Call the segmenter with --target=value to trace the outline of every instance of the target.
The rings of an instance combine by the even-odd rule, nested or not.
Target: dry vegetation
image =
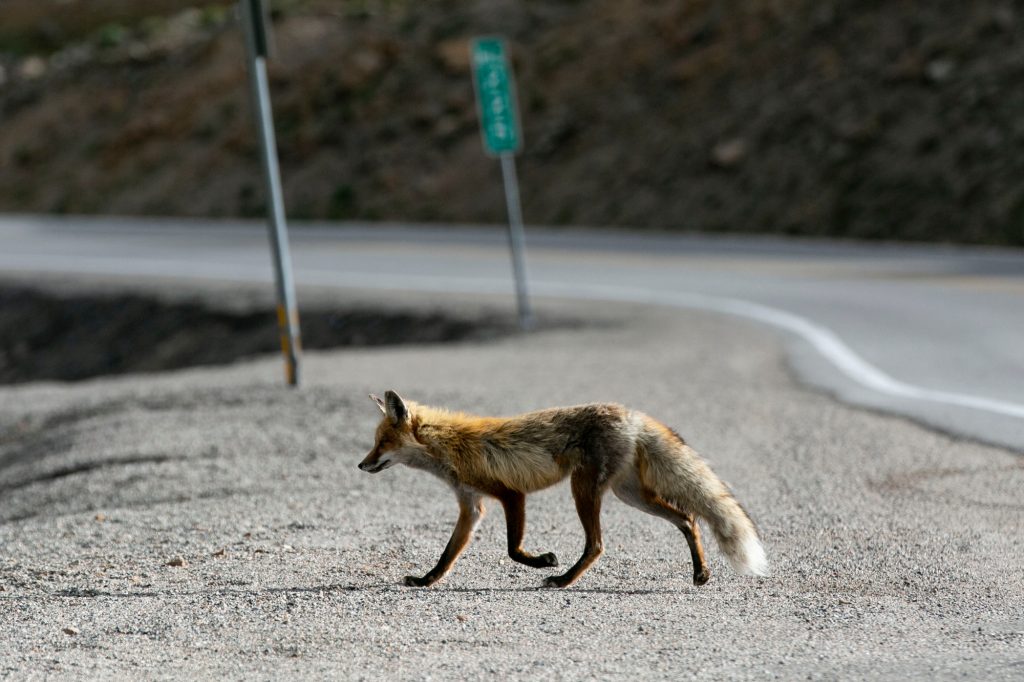
[[[276,60],[271,64],[276,119],[290,214],[299,218],[501,221],[504,210],[496,166],[481,153],[465,56],[469,37],[498,31],[509,37],[516,61],[527,148],[521,161],[524,208],[529,222],[1024,244],[1024,158],[1012,151],[1024,138],[1024,93],[1019,86],[1024,46],[1015,4],[1001,0],[914,2],[775,0],[586,0],[411,3],[397,0],[275,2]],[[239,34],[225,5],[141,19],[141,12],[173,10],[179,2],[4,0],[0,13],[8,52],[0,57],[7,78],[0,102],[0,210],[256,216],[263,209]],[[59,50],[15,51],[11,30],[28,37],[42,6],[60,5]],[[129,8],[117,18],[90,13],[100,7]]]
[[[223,6],[228,3],[211,0],[147,0],[140,2],[133,0],[4,0],[0,12],[0,46],[24,52],[30,50],[53,51],[73,41],[87,37],[93,32],[105,26],[132,24],[157,16],[166,15],[192,8],[210,6]]]

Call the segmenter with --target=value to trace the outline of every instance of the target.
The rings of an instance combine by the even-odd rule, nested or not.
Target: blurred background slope
[[[520,165],[527,222],[1009,244],[1024,244],[1024,91],[1024,46],[1016,4],[1004,1],[654,0],[445,1],[377,0],[286,0],[272,3],[277,51],[269,67],[288,211],[294,218],[500,222],[505,214],[497,165],[482,155],[468,68],[468,38],[485,32],[507,35],[515,58],[526,146]],[[2,0],[0,12],[0,211],[228,216],[264,215],[242,46],[231,3],[110,0]]]

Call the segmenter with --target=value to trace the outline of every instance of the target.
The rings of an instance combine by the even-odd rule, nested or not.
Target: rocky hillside
[[[276,51],[271,77],[289,214],[296,218],[500,221],[505,216],[498,168],[481,150],[468,68],[467,40],[480,33],[503,33],[514,51],[526,145],[520,164],[524,211],[529,223],[633,226],[647,228],[1024,244],[1024,105],[1024,43],[1017,5],[1002,1],[816,0],[464,0],[293,0],[274,5]],[[0,35],[0,210],[256,216],[263,205],[238,26],[228,8],[215,5],[158,17],[133,17],[98,25],[51,47]]]

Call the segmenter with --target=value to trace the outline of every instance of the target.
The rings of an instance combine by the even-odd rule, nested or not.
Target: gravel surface
[[[556,329],[494,342],[308,353],[303,390],[284,389],[276,356],[228,366],[64,384],[39,383],[0,388],[0,677],[233,678],[474,679],[493,672],[510,678],[929,678],[1020,679],[1024,674],[1023,459],[1016,454],[951,438],[901,420],[840,405],[791,381],[778,339],[762,328],[712,316],[636,307],[548,303],[540,311],[555,318],[569,311],[601,323],[585,329]],[[401,577],[433,566],[457,516],[454,498],[438,481],[402,467],[371,477],[354,466],[369,448],[378,413],[365,394],[390,388],[411,399],[485,413],[507,414],[552,405],[612,399],[649,412],[678,429],[733,487],[761,528],[774,572],[768,579],[733,575],[710,539],[711,583],[693,587],[685,540],[672,526],[608,498],[603,516],[607,553],[576,586],[564,591],[537,589],[545,574],[506,559],[502,514],[495,506],[451,575],[432,589],[402,588]],[[526,547],[573,561],[582,548],[582,534],[565,484],[529,498]]]

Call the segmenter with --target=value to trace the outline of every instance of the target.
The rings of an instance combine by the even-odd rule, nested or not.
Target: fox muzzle
[[[372,451],[357,467],[361,470],[370,473],[378,473],[388,468],[394,464],[394,460],[388,456],[380,457],[375,457]]]

